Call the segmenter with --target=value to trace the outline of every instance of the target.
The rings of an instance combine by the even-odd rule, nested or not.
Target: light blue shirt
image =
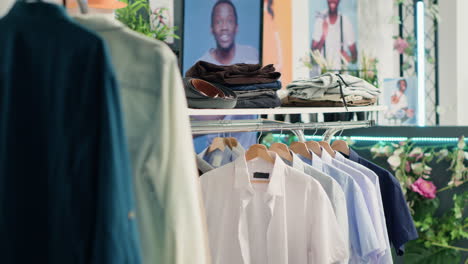
[[[388,233],[383,206],[382,195],[381,193],[379,180],[377,175],[373,171],[358,163],[351,160],[345,158],[341,153],[337,152],[335,156],[335,159],[342,162],[347,165],[357,170],[370,180],[373,185],[377,200],[381,224],[383,235],[383,241],[385,244],[385,251],[384,255],[380,258],[378,263],[389,264],[393,263]]]
[[[315,154],[311,152],[314,159],[310,160],[300,155],[299,156],[304,162],[311,165],[316,168],[321,166],[323,172],[329,175],[336,180],[343,190],[346,198],[347,203],[349,230],[349,237],[351,244],[351,258],[350,263],[376,263],[377,256],[381,251],[381,246],[377,238],[372,222],[362,191],[354,179],[347,173],[335,167],[326,161],[322,160]]]

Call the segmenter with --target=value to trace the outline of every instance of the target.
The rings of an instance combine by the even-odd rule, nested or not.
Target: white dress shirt
[[[336,220],[332,206],[324,190],[316,180],[300,171],[287,166],[275,153],[275,164],[268,163],[262,159],[255,159],[247,162],[244,155],[233,162],[205,174],[201,178],[202,189],[207,216],[209,238],[213,263],[218,264],[317,264],[338,262],[349,257],[348,248]],[[263,178],[264,183],[253,183],[252,180],[263,181],[253,177],[257,172],[269,174],[269,182]]]
[[[297,154],[291,152],[293,158],[292,162],[284,161],[287,164],[300,171],[305,173],[313,178],[319,182],[323,188],[327,195],[333,207],[336,218],[340,228],[340,232],[342,233],[345,240],[349,248],[351,248],[351,245],[349,237],[349,228],[347,208],[345,195],[341,187],[336,180],[335,180],[330,176],[305,163],[305,162],[301,160]],[[348,259],[347,259],[339,263],[348,263]]]

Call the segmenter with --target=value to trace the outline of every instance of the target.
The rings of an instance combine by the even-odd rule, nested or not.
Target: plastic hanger
[[[220,137],[215,137],[217,138],[214,138],[210,146],[209,147],[207,152],[210,153],[217,149],[221,149],[219,150],[224,151],[226,146],[224,138]]]
[[[320,141],[319,144],[321,146],[333,157],[335,157],[335,152],[331,147],[329,143],[325,141]]]
[[[268,148],[267,150],[266,146],[259,144],[254,144],[245,152],[246,161],[248,161],[252,160],[256,158],[260,158],[264,160],[273,164],[275,163],[275,161],[273,157],[268,153]]]
[[[348,145],[346,141],[342,140],[336,140],[332,143],[331,148],[335,150],[345,154],[348,156],[350,155],[350,150]]]
[[[293,142],[292,144],[291,142],[290,148],[293,152],[299,154],[304,157],[311,160],[312,158],[312,156],[307,146],[304,142]]]
[[[287,145],[282,143],[274,143],[270,146],[269,150],[274,152],[278,154],[280,157],[285,159],[291,162],[293,161],[293,158]]]

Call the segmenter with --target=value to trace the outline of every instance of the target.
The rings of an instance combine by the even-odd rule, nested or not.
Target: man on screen
[[[338,12],[340,0],[326,0],[328,5],[328,10],[325,11],[318,14],[315,21],[312,45],[312,50],[319,50],[322,54],[331,64],[329,66],[331,70],[338,70],[342,68],[341,65],[342,58],[349,63],[355,63],[357,60],[357,50],[353,27],[348,17]]]
[[[229,65],[239,63],[246,63],[255,64],[259,63],[258,51],[254,47],[236,44],[235,39],[239,29],[238,22],[238,17],[236,9],[233,3],[228,0],[219,0],[213,7],[211,14],[211,30],[216,42],[216,48],[212,48],[203,55],[199,60],[201,60],[220,65]]]

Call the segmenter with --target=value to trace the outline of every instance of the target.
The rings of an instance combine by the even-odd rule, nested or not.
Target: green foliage
[[[174,32],[177,30],[177,27],[170,27],[166,25],[164,21],[166,18],[164,15],[167,9],[156,9],[153,13],[151,11],[148,0],[119,0],[128,4],[128,6],[124,8],[116,10],[116,18],[121,22],[131,29],[147,36],[163,41],[170,37],[179,38]]]
[[[464,217],[466,206],[468,202],[468,191],[453,196],[453,207],[440,216],[436,216],[440,203],[437,196],[433,199],[429,199],[414,191],[412,186],[417,179],[421,178],[430,183],[432,169],[427,165],[433,161],[438,163],[444,160],[450,163],[448,170],[451,174],[451,179],[446,186],[437,191],[436,195],[443,191],[461,186],[468,181],[468,169],[466,165],[468,158],[464,137],[461,137],[457,145],[450,149],[446,147],[418,147],[410,140],[399,144],[391,143],[379,143],[371,148],[374,157],[388,157],[388,161],[401,185],[411,211],[415,225],[419,234],[419,239],[410,242],[406,248],[405,263],[416,264],[460,263],[461,251],[468,251],[468,249],[452,246],[459,241],[468,239],[468,218]]]
[[[419,242],[417,241],[411,241],[405,245],[406,251],[404,257],[404,262],[410,264],[445,264],[452,263],[450,264],[460,263],[461,259],[461,255],[454,251],[450,249],[435,247],[429,249]]]

